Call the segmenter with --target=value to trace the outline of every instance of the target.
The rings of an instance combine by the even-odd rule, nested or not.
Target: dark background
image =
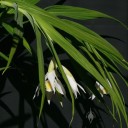
[[[34,92],[34,90],[33,89],[31,94],[29,87],[31,88],[31,84],[27,88],[23,85],[17,85],[20,83],[16,82],[13,87],[11,82],[7,78],[5,85],[6,86],[0,90],[1,94],[5,92],[8,92],[8,94],[4,96],[1,96],[0,101],[0,128],[35,128],[37,124],[34,124],[34,120],[35,120],[32,115],[36,113],[36,110],[30,107],[35,105],[32,101],[31,97]],[[103,111],[102,112],[103,105],[102,107],[100,103],[96,104],[86,99],[79,97],[81,99],[77,100],[76,99],[76,111],[74,119],[72,126],[72,128],[92,128],[90,127],[97,128],[95,127],[103,128],[101,127],[110,128],[118,128],[118,127],[108,115]],[[124,41],[122,41],[111,38],[105,38],[107,39],[122,53],[124,57],[128,60],[128,34],[127,30],[123,28],[120,24],[115,22],[116,21],[106,20],[108,19],[103,20],[99,19],[101,20],[94,20],[87,22],[81,21],[80,23],[84,24],[85,25],[102,35],[115,37],[120,39]],[[128,17],[128,1],[126,0],[110,0],[112,1],[104,0],[66,0],[63,4],[68,5],[83,7],[100,11],[115,17],[123,22],[128,25],[127,21]],[[71,118],[71,102],[66,99],[65,98],[63,102],[64,106],[62,109],[57,101],[56,103],[56,97],[53,102],[52,102],[50,106],[46,104],[45,107],[46,111],[45,113],[45,118],[41,119],[46,121],[45,125],[44,123],[43,125],[48,128],[67,128]],[[55,4],[59,1],[56,0],[41,0],[41,1],[38,6],[45,7]],[[95,125],[89,124],[89,123],[86,116],[90,110],[91,107],[94,113],[95,117],[93,122],[91,122]],[[126,103],[128,103],[128,99],[127,96],[128,92],[127,89],[122,85],[124,84],[122,81],[118,80],[119,84],[121,88],[124,93]],[[21,94],[18,90],[20,87],[17,86],[22,86],[21,88],[26,90],[26,92],[22,93]],[[43,127],[42,126],[42,123],[39,123],[39,128]],[[128,72],[124,72],[125,75],[128,76]],[[0,86],[2,85],[2,81],[0,81]],[[81,112],[77,110],[80,107]],[[125,124],[122,128],[126,128]],[[10,74],[13,75],[17,75],[14,73]],[[30,81],[33,81],[32,77]],[[108,100],[107,96],[106,98],[105,96],[106,100]],[[18,78],[16,77],[16,78],[18,82]]]

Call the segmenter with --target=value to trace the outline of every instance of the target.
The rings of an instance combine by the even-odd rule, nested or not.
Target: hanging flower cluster
[[[59,79],[56,71],[57,70],[57,66],[55,62],[52,60],[51,59],[48,69],[48,71],[45,76],[45,80],[46,94],[47,100],[50,105],[50,102],[53,95],[54,94],[58,94],[59,96],[60,97],[64,97],[62,96],[66,97],[66,92],[63,86],[63,85]],[[62,67],[67,78],[71,87],[73,93],[76,99],[77,97],[77,93],[80,94],[79,89],[77,88],[79,88],[85,93],[86,93],[83,87],[77,83],[75,79],[71,73],[67,68],[62,65]],[[33,99],[37,96],[39,95],[40,86],[39,88],[39,85],[36,89],[35,93],[33,97]],[[60,98],[59,98],[61,106],[63,106],[62,102],[62,98]]]

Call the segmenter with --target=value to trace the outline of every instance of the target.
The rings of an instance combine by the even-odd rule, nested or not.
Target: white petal
[[[49,92],[46,92],[46,95],[48,104],[50,104],[51,98],[52,100],[53,93]]]
[[[77,83],[78,87],[85,93],[86,93],[83,87]]]
[[[64,88],[60,80],[58,79],[56,80],[55,81],[55,87],[60,94],[65,95],[66,93]]]
[[[32,99],[35,99],[36,96],[35,93]]]
[[[89,97],[89,99],[94,100],[96,96],[93,94],[91,95],[93,96]]]
[[[47,74],[46,72],[45,79],[46,81],[48,79]]]
[[[77,91],[79,93],[76,81],[75,80],[73,77],[67,76],[69,82],[73,92],[76,98],[77,98]]]
[[[62,66],[63,69],[66,75],[71,87],[73,92],[75,96],[76,99],[77,97],[77,93],[79,93],[80,94],[78,89],[77,84],[72,74],[71,73],[66,67]]]
[[[40,86],[38,85],[36,88],[35,93],[33,97],[34,100],[37,95],[38,98],[40,90]]]
[[[55,87],[54,83],[56,75],[55,76],[55,71],[53,70],[52,72],[48,72],[47,75],[47,77],[49,81],[54,92],[55,92]]]
[[[53,59],[52,59],[49,64],[48,71],[48,72],[52,72],[55,68],[55,64]]]
[[[64,71],[67,76],[73,77],[73,75],[71,73],[66,67],[62,66],[62,67]]]
[[[50,100],[47,100],[49,105],[50,105]]]
[[[103,94],[107,94],[107,93],[104,87],[97,81],[96,80],[96,85],[95,83],[96,88],[101,90]]]
[[[95,86],[100,88],[101,87],[103,86],[97,81],[96,80]]]
[[[109,80],[107,79],[108,82],[111,88],[112,88],[112,86]]]
[[[61,101],[60,103],[61,107],[63,107],[63,103]]]

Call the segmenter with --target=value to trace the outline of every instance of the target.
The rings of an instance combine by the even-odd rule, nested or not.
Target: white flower
[[[60,94],[65,95],[65,90],[61,82],[58,78],[55,71],[55,65],[53,61],[51,59],[51,61],[49,65],[48,71],[45,76],[45,81],[48,81],[50,83],[52,91],[55,93],[56,89]]]
[[[65,90],[61,82],[58,78],[55,72],[55,66],[53,62],[54,61],[51,61],[48,68],[48,71],[45,76],[45,81],[46,95],[48,103],[50,104],[51,99],[53,94],[55,94],[56,91],[57,93],[65,96],[66,94]],[[37,96],[39,96],[40,87],[38,85],[35,92],[35,93],[33,97],[33,99]],[[62,105],[63,105],[61,100],[60,103]]]
[[[56,94],[52,92],[54,91],[53,90],[51,85],[49,81],[47,80],[45,81],[46,91],[46,95],[48,103],[49,105],[53,94]],[[60,82],[59,80],[57,83],[56,79],[54,85],[55,83],[55,90],[59,93],[57,94],[61,94],[61,96],[64,95],[65,97],[65,91],[63,87]],[[63,106],[61,99],[60,102],[61,106]]]
[[[102,97],[103,97],[104,94],[108,94],[107,90],[97,81],[96,80],[95,86],[97,90],[98,90]],[[92,95],[90,98],[92,100],[94,100],[96,96],[93,94]],[[107,80],[111,88],[111,84],[107,78]]]
[[[53,75],[52,77],[50,72],[50,77],[47,77],[47,75],[45,81],[46,95],[48,103],[49,105],[53,94],[55,94],[56,91],[58,93],[65,96],[66,94],[65,90],[60,80],[55,76],[53,81]],[[35,91],[35,95],[34,93],[33,99],[37,96],[39,96],[40,86],[37,86],[36,90]],[[60,102],[61,106],[63,106],[61,99]],[[46,74],[49,75],[49,73]]]
[[[65,91],[61,82],[58,78],[56,74],[55,69],[57,69],[57,65],[55,64],[53,60],[52,59],[49,65],[48,72],[46,75],[45,80],[46,80],[48,79],[54,92],[55,92],[55,89],[57,89],[57,90],[60,94],[65,95]],[[78,88],[79,87],[84,93],[85,91],[82,86],[77,83],[74,78],[70,71],[66,68],[67,67],[62,66],[63,70],[64,70],[65,74],[66,75],[72,90],[75,96],[76,99],[77,97],[77,93],[79,93],[80,95]]]
[[[95,85],[97,89],[97,90],[102,94],[100,95],[107,94],[107,92],[105,88],[104,88],[97,80]]]
[[[71,73],[66,67],[62,66],[64,71],[66,75],[72,90],[75,96],[76,99],[77,97],[77,93],[81,94],[80,93],[78,89],[78,87],[85,93],[86,93],[83,87],[76,82],[72,74]]]
[[[62,95],[66,96],[66,93],[64,88],[61,82],[58,77],[56,72],[57,66],[54,62],[55,61],[51,60],[48,68],[48,71],[45,76],[45,80],[46,94],[46,95],[49,105],[53,94],[57,93],[57,94],[62,96],[60,97],[64,96]],[[63,70],[64,70],[65,74],[66,75],[70,85],[73,93],[74,93],[75,98],[77,98],[77,93],[81,94],[80,93],[78,87],[85,93],[86,93],[83,87],[76,82],[73,76],[70,72],[66,67],[62,66]],[[38,97],[39,93],[39,89],[40,90],[39,86],[38,86],[35,92],[35,94],[33,98],[35,98],[36,94]],[[60,99],[60,104],[63,105],[61,99],[63,98],[61,98]]]

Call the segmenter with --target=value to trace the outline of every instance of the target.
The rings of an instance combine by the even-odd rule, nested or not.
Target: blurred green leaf
[[[14,30],[12,26],[8,24],[3,22],[2,24],[3,26],[9,33],[10,34],[13,36],[13,31],[14,33],[13,29]],[[23,46],[27,49],[30,54],[32,54],[32,52],[29,44],[25,38],[23,37],[22,36],[23,40]]]
[[[0,52],[0,58],[1,56],[4,60],[8,61],[8,58],[4,53]]]
[[[4,22],[3,21],[2,25],[6,30],[9,34],[13,35],[14,29],[11,25]]]
[[[6,67],[0,67],[0,71],[3,71],[5,68]]]
[[[27,49],[30,54],[32,54],[31,48],[29,44],[25,38],[23,38],[23,46]]]
[[[12,46],[10,50],[9,57],[5,70],[4,69],[3,73],[7,70],[11,63],[16,51],[18,44],[20,40],[20,37],[24,36],[23,35],[21,30],[19,30],[16,26],[13,30],[13,42]],[[15,12],[15,16],[14,18],[16,21],[18,26],[19,25],[21,27],[23,27],[23,14],[16,11],[18,11],[16,8]],[[6,24],[6,26],[4,23],[4,26],[7,30],[9,32],[12,34],[12,30],[10,26]]]

